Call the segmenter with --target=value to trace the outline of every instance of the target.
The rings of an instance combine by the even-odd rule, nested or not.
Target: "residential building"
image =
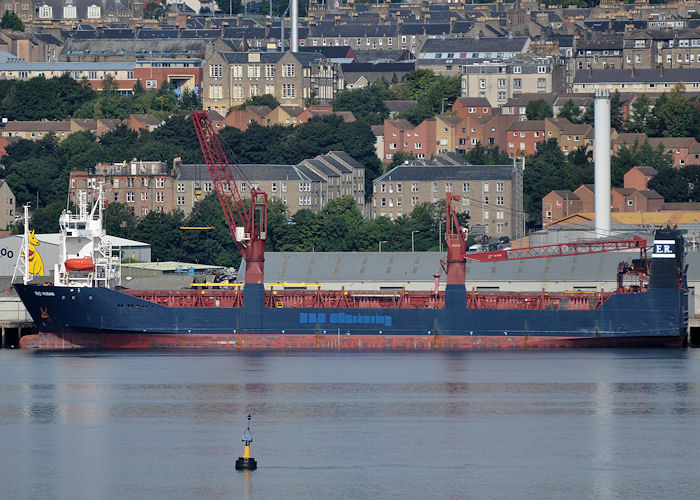
[[[438,74],[449,75],[458,75],[464,72],[464,68],[476,64],[481,64],[477,61],[498,61],[502,64],[507,61],[527,53],[530,43],[530,37],[498,38],[438,38],[426,40],[417,56],[416,69],[430,69]]]
[[[452,110],[458,117],[463,118],[467,116],[476,117],[489,117],[493,116],[493,108],[488,100],[484,97],[458,97],[452,105]]]
[[[533,57],[506,61],[486,61],[462,65],[461,90],[461,97],[482,97],[487,99],[493,107],[500,107],[515,95],[526,93],[550,93],[558,91],[562,84],[561,66],[557,64],[555,59],[550,57]]]
[[[4,127],[0,128],[0,135],[3,137],[17,137],[29,140],[38,140],[52,133],[61,141],[72,133],[71,122],[67,120],[63,121],[8,121]]]
[[[311,160],[305,160],[296,165],[265,165],[242,164],[236,165],[236,169],[242,173],[241,179],[236,181],[237,188],[244,198],[250,195],[250,188],[256,187],[266,192],[271,200],[278,199],[285,203],[289,214],[293,214],[302,209],[317,211],[325,207],[329,201],[345,196],[353,196],[359,210],[364,211],[364,182],[365,168],[345,152],[332,151],[325,155],[320,155]],[[198,201],[198,193],[205,196],[213,191],[213,185],[209,178],[206,165],[189,165],[176,161],[174,165],[176,191],[176,207],[188,214]]]
[[[673,155],[673,167],[682,167],[688,164],[696,164],[695,159],[690,152],[693,147],[698,144],[694,137],[665,137],[661,138],[649,138],[647,139],[650,145],[655,148],[661,146]]]
[[[249,124],[256,123],[262,126],[270,125],[271,123],[267,117],[272,110],[267,106],[254,106],[250,105],[242,109],[234,109],[230,111],[223,120],[222,125],[235,127],[243,131],[247,130]]]
[[[700,68],[700,28],[690,28],[677,30],[669,29],[657,29],[633,30],[625,33],[623,43],[624,68],[655,68],[661,66],[666,69],[679,68]]]
[[[587,70],[589,68],[596,69],[608,69],[623,68],[623,39],[618,36],[613,37],[609,36],[604,36],[580,41],[575,50],[574,64],[575,72]]]
[[[18,215],[16,211],[16,199],[10,187],[4,179],[0,179],[0,229],[5,230],[12,224],[14,224]]]
[[[517,156],[528,155],[533,155],[537,150],[537,144],[545,140],[545,120],[527,120],[525,121],[516,121],[510,124],[506,130],[506,146],[505,150],[511,158]]]
[[[668,92],[681,81],[687,91],[697,91],[700,87],[700,67],[696,68],[668,69],[661,67],[652,69],[641,69],[633,68],[629,69],[589,70],[576,73],[572,92],[577,93],[589,93],[599,89],[607,89],[611,93],[618,91],[622,93],[645,93]]]
[[[119,93],[129,94],[133,92],[133,87],[136,82],[134,74],[135,62],[125,62],[93,63],[87,62],[11,62],[0,66],[0,80],[27,80],[41,76],[46,78],[59,77],[66,73],[76,80],[81,81],[84,77],[95,90],[101,91],[103,87],[103,80],[107,77],[113,78]]]
[[[131,130],[136,132],[140,134],[141,130],[145,130],[151,132],[161,125],[163,121],[150,114],[133,114],[129,116],[128,125]]]
[[[245,52],[213,52],[209,51],[204,69],[203,80],[203,105],[205,109],[214,110],[226,115],[229,108],[240,105],[249,98],[266,94],[272,95],[284,106],[293,106],[302,107],[305,100],[313,96],[323,101],[327,101],[333,98],[336,92],[344,86],[337,65],[317,53]]]
[[[384,153],[383,160],[385,164],[390,163],[397,152],[402,151],[412,155],[418,159],[428,158],[435,154],[437,149],[436,132],[437,123],[435,118],[424,120],[422,123],[414,127],[409,121],[404,119],[390,120],[385,120],[384,125]]]
[[[569,190],[553,190],[542,198],[542,224],[544,228],[552,222],[582,211],[581,204],[581,199],[573,192]]]
[[[76,204],[78,191],[88,191],[88,202],[96,195],[96,189],[101,182],[107,203],[117,202],[125,204],[134,215],[141,217],[153,211],[158,212],[170,213],[183,207],[178,203],[180,195],[180,187],[175,185],[175,180],[173,174],[169,173],[165,162],[155,161],[143,161],[135,160],[111,164],[97,164],[93,172],[74,169],[70,173],[69,199]]]
[[[649,166],[636,166],[627,171],[624,175],[624,187],[634,189],[639,191],[643,191],[647,190],[649,181],[658,173],[657,170]]]
[[[574,124],[565,118],[547,118],[545,121],[545,135],[547,140],[554,138],[557,139],[559,146],[564,154],[568,154],[582,147],[587,151],[593,151],[594,135],[593,127],[589,124]]]
[[[663,197],[657,192],[653,190],[645,190],[641,191],[630,188],[613,188],[611,191],[611,207],[614,212],[648,212],[659,211],[664,203]]]
[[[399,217],[409,215],[416,206],[425,202],[437,202],[445,199],[446,192],[460,196],[460,201],[454,204],[456,211],[463,213],[468,213],[470,230],[497,237],[506,236],[513,238],[521,234],[522,222],[522,186],[519,171],[512,165],[481,166],[477,165],[455,165],[443,166],[431,164],[409,164],[396,167],[374,180],[371,218],[388,217],[393,220]]]

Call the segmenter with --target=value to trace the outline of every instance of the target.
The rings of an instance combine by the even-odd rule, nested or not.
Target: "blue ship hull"
[[[686,340],[687,324],[687,295],[682,288],[651,288],[645,292],[614,294],[598,308],[590,310],[467,309],[465,286],[448,285],[445,294],[445,307],[440,309],[352,308],[265,308],[263,284],[245,284],[243,307],[166,307],[116,290],[101,288],[76,288],[30,285],[15,285],[18,293],[38,327],[40,334],[22,338],[22,347],[52,349],[74,347],[84,348],[163,347],[244,348],[455,348],[504,348],[598,346],[682,346]]]

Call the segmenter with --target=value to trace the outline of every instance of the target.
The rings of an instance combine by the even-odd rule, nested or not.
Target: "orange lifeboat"
[[[65,266],[66,270],[71,271],[91,271],[95,269],[95,265],[91,258],[87,257],[82,258],[72,258],[65,261]]]

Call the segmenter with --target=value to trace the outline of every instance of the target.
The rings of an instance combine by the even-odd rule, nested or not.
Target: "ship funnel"
[[[611,118],[609,92],[605,90],[597,90],[595,94],[594,107],[594,164],[595,214],[595,226],[596,238],[610,236],[611,175],[610,156],[610,134],[611,130],[610,123]]]

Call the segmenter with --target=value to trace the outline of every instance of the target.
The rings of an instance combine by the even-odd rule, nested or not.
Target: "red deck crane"
[[[237,247],[246,261],[245,283],[264,283],[264,254],[267,231],[267,193],[255,187],[251,187],[250,192],[251,197],[249,207],[247,207],[237,187],[236,182],[217,133],[207,115],[206,111],[193,110],[192,118],[205,161],[223,211],[225,219]]]
[[[647,245],[646,240],[638,237],[626,240],[600,240],[549,245],[502,250],[469,253],[465,251],[467,233],[459,224],[452,202],[460,200],[459,196],[448,193],[446,199],[446,215],[447,219],[445,237],[447,244],[447,264],[446,271],[448,284],[464,284],[466,268],[466,260],[485,262],[580,255],[587,254],[634,249],[645,250]]]

